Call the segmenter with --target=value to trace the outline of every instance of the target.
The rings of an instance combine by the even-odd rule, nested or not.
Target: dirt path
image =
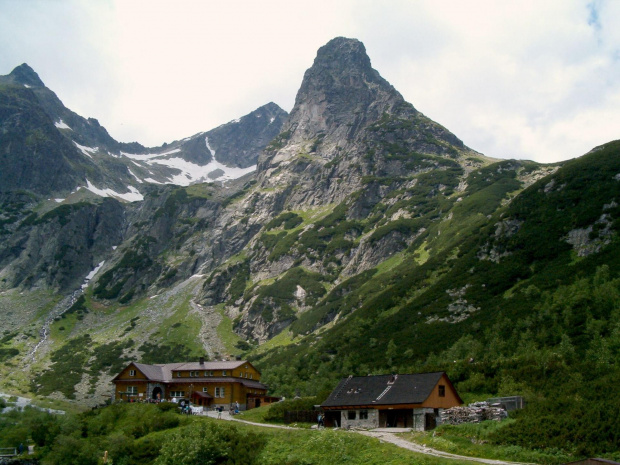
[[[376,438],[393,444],[405,449],[415,452],[438,457],[482,463],[493,465],[534,465],[517,462],[513,462],[491,459],[487,459],[471,457],[453,454],[446,452],[433,449],[427,447],[419,444],[413,443],[388,432],[368,431],[358,431],[358,433],[367,436]]]
[[[275,425],[260,423],[252,422],[233,417],[227,411],[223,411],[221,417],[222,420],[230,421],[234,421],[250,425],[261,427],[281,429],[291,430],[292,429],[302,429],[300,428],[291,427],[280,425]],[[203,414],[212,418],[218,418],[218,412],[212,411],[208,411]]]
[[[397,446],[414,452],[437,457],[444,458],[482,463],[490,465],[536,465],[520,462],[514,462],[491,459],[478,458],[459,455],[433,449],[419,444],[413,443],[399,437],[394,433],[383,431],[355,431],[356,433],[391,443]],[[284,429],[303,429],[279,425],[272,425],[247,421],[232,417],[228,412],[223,412],[221,420],[235,421],[251,425],[262,427]],[[206,412],[206,415],[213,418],[217,418],[217,412]]]

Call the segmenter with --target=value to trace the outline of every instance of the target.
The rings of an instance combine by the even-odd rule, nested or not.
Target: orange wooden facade
[[[239,404],[240,409],[252,408],[256,403],[256,399],[274,399],[267,396],[267,387],[260,382],[261,373],[248,361],[220,362],[206,362],[152,365],[131,363],[114,378],[116,400],[143,401],[171,400],[175,401],[191,399],[195,405],[210,406],[226,406]],[[252,397],[251,405],[247,400]]]

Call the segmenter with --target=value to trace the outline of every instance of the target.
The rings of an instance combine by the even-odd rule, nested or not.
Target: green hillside
[[[620,142],[612,142],[585,156],[565,164],[556,173],[533,184],[505,206],[500,206],[484,224],[472,224],[471,234],[455,234],[446,241],[436,228],[410,246],[399,265],[382,274],[370,270],[334,288],[312,311],[324,314],[336,308],[345,315],[331,328],[304,337],[300,342],[259,354],[254,359],[275,391],[289,396],[298,390],[309,395],[334,386],[340,377],[352,374],[446,370],[463,396],[483,399],[492,395],[524,395],[530,406],[518,414],[516,422],[493,439],[499,442],[561,448],[579,454],[609,453],[617,451],[620,438],[620,401],[612,395],[620,379],[620,250],[618,244],[620,185]],[[469,196],[470,205],[456,204],[448,230],[465,231],[458,224],[459,213],[465,208],[486,213],[503,196],[481,195],[476,206],[474,196]],[[507,184],[504,194],[516,187],[501,179],[499,183],[471,184],[469,188],[496,191]],[[570,232],[581,229],[586,231],[584,244],[572,245],[566,242]],[[415,254],[422,245],[432,253],[422,265]],[[499,172],[493,164],[486,170]],[[497,258],[488,259],[491,250]]]

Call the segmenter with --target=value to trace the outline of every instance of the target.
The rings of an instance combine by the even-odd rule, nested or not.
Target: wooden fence
[[[304,411],[289,411],[285,412],[284,417],[284,421],[286,424],[295,423],[317,423],[317,418],[318,412],[314,411],[302,410]]]

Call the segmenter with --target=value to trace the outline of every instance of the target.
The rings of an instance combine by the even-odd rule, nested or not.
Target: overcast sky
[[[305,70],[312,65],[317,49],[336,36],[355,37],[364,43],[374,67],[421,112],[451,130],[471,148],[496,158],[525,158],[543,162],[553,162],[581,156],[595,146],[620,138],[620,0],[419,1],[289,0],[200,0],[0,0],[0,74],[5,74],[26,61],[69,108],[83,116],[97,118],[116,140],[155,146],[219,126],[271,101],[290,112]]]

